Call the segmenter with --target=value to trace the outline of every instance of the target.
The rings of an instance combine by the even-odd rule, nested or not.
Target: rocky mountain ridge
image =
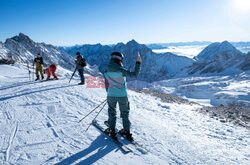
[[[15,36],[11,38],[6,39],[5,43],[0,43],[0,57],[3,58],[8,58],[17,59],[17,61],[24,63],[28,63],[32,64],[34,59],[37,55],[39,53],[41,54],[44,60],[45,66],[52,64],[52,63],[60,65],[65,68],[72,69],[74,66],[74,59],[72,56],[65,52],[55,47],[55,46],[43,43],[39,43],[35,42],[26,35],[22,33],[21,33],[17,36]]]
[[[90,65],[97,65],[102,73],[104,72],[108,63],[110,59],[110,54],[114,51],[118,51],[124,54],[124,59],[123,63],[125,68],[129,70],[133,71],[137,57],[138,53],[140,53],[142,60],[141,72],[138,78],[139,80],[151,82],[154,81],[166,79],[170,78],[174,73],[180,71],[182,67],[188,66],[192,64],[194,60],[183,56],[178,56],[172,53],[167,53],[159,54],[155,53],[145,45],[137,43],[135,40],[132,40],[127,43],[119,43],[115,45],[110,46],[98,44],[94,45],[87,45],[77,46],[69,48],[65,48],[61,47],[60,49],[74,55],[78,51],[82,53]]]

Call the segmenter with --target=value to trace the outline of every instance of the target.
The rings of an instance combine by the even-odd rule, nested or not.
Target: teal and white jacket
[[[140,70],[140,65],[141,65],[138,61],[136,64],[134,73],[127,70],[123,67],[119,65],[112,60],[111,59],[104,74],[106,91],[107,91],[107,95],[113,97],[127,97],[126,77],[130,77],[130,78],[134,77],[138,77]]]

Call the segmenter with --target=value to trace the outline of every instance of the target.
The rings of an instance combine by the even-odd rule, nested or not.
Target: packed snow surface
[[[97,113],[93,113],[80,123],[78,121],[100,103],[105,100],[106,94],[105,90],[101,88],[86,88],[86,85],[82,86],[76,85],[79,81],[79,77],[75,77],[70,84],[68,82],[71,72],[59,67],[58,71],[60,74],[58,81],[29,82],[27,68],[18,65],[12,66],[0,65],[0,130],[1,134],[0,139],[0,164],[87,164],[181,164],[250,164],[250,137],[249,130],[229,123],[222,123],[201,114],[195,111],[200,105],[179,104],[175,103],[164,103],[158,98],[129,90],[130,110],[130,118],[132,122],[132,132],[135,139],[149,149],[150,153],[144,153],[130,145],[128,146],[134,151],[125,155],[114,143],[98,132],[96,128],[92,127],[86,132],[84,131]],[[97,118],[100,124],[107,119],[107,106]],[[118,123],[116,127],[121,128],[121,121],[118,117]]]

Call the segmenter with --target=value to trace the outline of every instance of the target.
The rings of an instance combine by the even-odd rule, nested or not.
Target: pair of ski
[[[40,80],[41,79],[34,81],[36,82],[44,82],[48,81],[59,80],[57,79],[44,79]]]
[[[104,134],[109,138],[115,143],[116,143],[119,148],[120,146],[120,148],[124,153],[128,153],[133,151],[121,142],[118,140],[116,140],[111,137],[106,133],[104,128],[95,120],[93,120],[92,123],[92,125],[96,127],[98,130]],[[130,141],[125,138],[127,137],[125,137],[120,134],[122,138],[123,137],[127,141],[135,146],[139,151],[143,153],[147,153],[148,151],[148,149],[147,149],[141,145],[137,142],[133,140],[134,141]],[[116,132],[118,132],[119,133],[117,129],[116,128]],[[107,127],[106,123],[105,124]]]

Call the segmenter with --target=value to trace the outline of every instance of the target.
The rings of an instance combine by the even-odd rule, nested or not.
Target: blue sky
[[[57,45],[92,44],[96,43],[109,44],[113,44],[119,42],[126,42],[133,39],[141,43],[181,42],[186,41],[221,41],[225,40],[234,41],[250,41],[250,4],[249,0],[0,0],[0,41],[5,41],[5,39],[16,35],[20,32],[26,34],[36,41]]]

